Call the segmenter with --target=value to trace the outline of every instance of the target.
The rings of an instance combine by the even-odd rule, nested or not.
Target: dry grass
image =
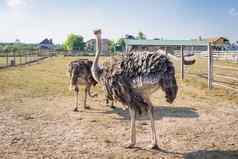
[[[147,118],[143,117],[137,122],[138,140],[138,146],[142,148],[131,150],[127,150],[123,146],[128,140],[129,127],[128,114],[119,103],[116,104],[117,108],[113,110],[105,106],[103,91],[99,86],[93,89],[99,96],[93,99],[89,98],[88,105],[93,109],[76,113],[73,112],[73,99],[72,94],[68,89],[68,80],[66,72],[66,65],[71,61],[77,59],[77,57],[57,57],[42,61],[38,64],[34,64],[15,68],[4,69],[0,70],[0,158],[99,158],[124,159],[136,159],[134,158],[146,159],[150,158],[179,159],[234,159],[238,158],[238,137],[237,133],[238,129],[238,120],[237,116],[238,108],[237,94],[231,91],[217,88],[211,91],[207,91],[207,85],[205,80],[197,76],[186,76],[186,80],[182,82],[178,79],[179,87],[179,93],[177,98],[173,105],[169,105],[165,102],[163,93],[160,91],[153,96],[153,103],[156,105],[155,114],[159,143],[163,151],[152,151],[148,149],[144,149],[149,143],[150,128]],[[198,64],[188,68],[189,72],[199,73],[199,70],[206,70],[206,64]]]

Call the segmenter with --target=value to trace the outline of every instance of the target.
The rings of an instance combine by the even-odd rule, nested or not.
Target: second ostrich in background
[[[129,148],[133,148],[136,143],[136,133],[135,124],[136,112],[141,114],[144,109],[148,114],[151,122],[152,138],[152,148],[158,149],[157,139],[155,125],[153,114],[153,107],[151,102],[150,97],[155,91],[161,88],[165,93],[165,95],[167,102],[172,103],[176,97],[178,89],[175,76],[175,69],[173,65],[166,56],[163,55],[159,52],[131,52],[114,61],[110,66],[106,67],[99,67],[99,58],[101,51],[101,30],[98,30],[93,33],[96,35],[96,55],[92,67],[92,74],[95,80],[104,86],[112,99],[116,99],[124,105],[128,106],[131,120],[130,144],[126,146]]]
[[[97,83],[92,76],[91,69],[92,63],[93,62],[87,59],[81,59],[79,60],[70,62],[70,63],[68,66],[68,70],[70,78],[70,89],[74,89],[75,97],[75,107],[74,111],[78,111],[78,107],[79,103],[78,104],[79,92],[79,87],[80,85],[84,85],[85,86],[84,93],[84,109],[89,109],[90,107],[86,105],[87,103],[87,95],[91,96],[89,97],[94,97],[98,95],[94,94],[92,95],[90,91],[91,87],[91,86],[95,86]]]
[[[93,62],[87,59],[78,59],[80,60],[72,61],[68,66],[68,70],[70,78],[70,89],[74,89],[75,97],[75,107],[74,111],[78,111],[79,99],[78,100],[79,94],[79,86],[85,86],[84,95],[84,109],[88,109],[91,107],[87,106],[87,95],[89,95],[91,97],[95,97],[98,95],[96,94],[92,94],[91,91],[91,86],[95,86],[97,83],[94,79],[91,72],[92,63]],[[106,97],[106,104],[109,105],[110,105],[110,107],[114,109],[115,108],[114,103],[112,99],[109,94],[106,94],[105,99]]]

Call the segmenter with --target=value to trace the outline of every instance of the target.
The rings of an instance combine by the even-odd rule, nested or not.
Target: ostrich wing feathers
[[[144,107],[146,109],[148,108],[147,104],[144,100],[143,96],[136,90],[141,89],[149,89],[149,91],[152,87],[161,86],[160,80],[166,80],[166,78],[174,77],[174,68],[172,64],[167,57],[156,52],[155,53],[145,52],[132,52],[125,55],[115,62],[110,65],[112,66],[105,67],[101,75],[105,88],[110,99],[115,99],[126,105],[134,106],[140,113]],[[172,72],[172,76],[168,75]]]
[[[144,86],[145,85],[153,85],[159,83],[162,78],[164,77],[164,73],[168,71],[171,71],[171,68],[173,68],[172,64],[168,59],[167,57],[156,52],[155,53],[147,52],[132,52],[125,56],[124,57],[122,61],[120,66],[121,68],[121,72],[120,72],[126,80],[130,83],[133,88],[139,88]]]

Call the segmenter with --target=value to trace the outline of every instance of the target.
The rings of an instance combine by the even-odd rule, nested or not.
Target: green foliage
[[[146,38],[145,34],[143,32],[139,32],[136,38],[141,40],[145,40]]]
[[[64,45],[58,44],[55,45],[55,50],[58,51],[64,51]]]
[[[110,51],[113,53],[118,52],[116,51],[120,51],[120,52],[124,50],[125,46],[125,42],[124,38],[121,38],[119,39],[115,41],[116,40],[111,41],[110,45],[109,46]]]
[[[64,49],[67,50],[84,50],[85,45],[84,40],[82,36],[71,33],[71,34],[68,35],[64,43]]]
[[[35,44],[31,44],[19,43],[15,44],[17,43],[0,43],[0,52],[3,53],[15,52],[19,52],[23,50],[31,50],[37,48],[37,45]]]

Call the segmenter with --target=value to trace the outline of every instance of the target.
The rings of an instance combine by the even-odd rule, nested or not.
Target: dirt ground
[[[150,145],[150,123],[146,115],[139,118],[136,124],[137,132],[137,148],[133,149],[126,149],[125,146],[129,140],[129,130],[130,126],[128,113],[127,109],[123,108],[120,103],[116,103],[116,109],[112,109],[105,104],[104,96],[102,90],[98,87],[94,89],[99,96],[95,98],[89,98],[88,105],[92,108],[89,110],[82,110],[82,106],[80,112],[73,112],[74,97],[66,91],[68,86],[65,75],[65,64],[72,59],[54,59],[46,60],[40,64],[5,70],[0,71],[0,82],[1,89],[0,96],[0,158],[5,159],[23,159],[27,158],[52,159],[93,159],[97,158],[108,159],[196,159],[238,159],[238,105],[235,99],[225,98],[223,94],[215,94],[207,95],[207,91],[190,85],[187,82],[183,83],[179,82],[179,93],[175,102],[169,106],[165,101],[163,92],[159,92],[153,95],[152,99],[155,106],[155,114],[157,134],[159,142],[160,150],[152,150],[147,147]],[[50,85],[48,79],[56,81]],[[12,79],[18,78],[16,82]],[[35,81],[30,81],[34,77]],[[57,90],[57,86],[62,86]],[[29,74],[30,70],[34,73]]]

